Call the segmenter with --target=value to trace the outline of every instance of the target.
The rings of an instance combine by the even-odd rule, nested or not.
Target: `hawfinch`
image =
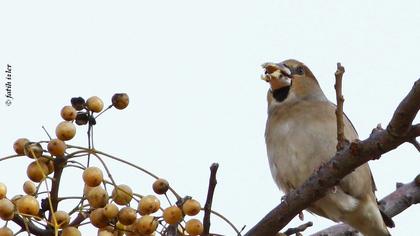
[[[261,77],[271,85],[267,95],[268,103],[268,116],[265,134],[267,153],[272,176],[279,188],[287,193],[299,187],[324,163],[334,156],[336,152],[337,139],[335,105],[327,99],[315,77],[308,67],[299,61],[290,59],[280,63],[266,63],[262,65],[265,70],[265,75]],[[367,163],[358,168],[341,180],[339,184],[327,193],[325,197],[311,204],[309,211],[337,222],[341,221],[353,227],[366,236],[390,236],[387,226],[393,227],[393,221],[379,210],[374,192],[376,189],[370,169]],[[353,140],[359,138],[352,124],[345,116],[344,118],[344,133],[347,140]]]

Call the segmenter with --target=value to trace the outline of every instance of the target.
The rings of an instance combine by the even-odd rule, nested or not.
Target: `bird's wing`
[[[346,114],[343,112],[345,119],[344,119],[348,129],[349,129],[349,133],[353,134],[349,136],[352,136],[350,137],[345,136],[351,141],[355,139],[358,139],[358,135],[357,131],[354,126],[353,124]],[[367,168],[370,176],[371,182],[372,191],[375,192],[377,189],[372,173],[369,167]],[[336,106],[334,103],[330,102],[330,103],[336,110]]]
[[[364,196],[367,193],[371,194],[374,198],[374,192],[376,188],[374,181],[373,176],[367,162],[342,179],[340,185],[343,191],[357,198]],[[344,124],[344,129],[345,137],[351,141],[358,139],[357,133],[353,125],[345,115]],[[354,184],[358,182],[360,184]]]

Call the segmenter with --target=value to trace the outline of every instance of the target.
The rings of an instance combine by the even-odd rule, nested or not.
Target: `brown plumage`
[[[335,105],[326,98],[312,72],[301,62],[294,60],[287,60],[281,63],[265,63],[263,66],[267,72],[262,78],[270,84],[270,89],[267,96],[268,104],[268,116],[265,135],[269,162],[272,175],[278,187],[287,193],[301,185],[321,164],[326,162],[335,154],[337,141],[336,134],[336,126]],[[352,226],[366,236],[386,236],[390,235],[379,210],[374,193],[375,189],[370,169],[366,163],[341,180],[339,184],[324,197],[312,204],[308,210],[316,214],[330,219],[337,222],[342,221]],[[345,137],[349,140],[357,139],[358,135],[350,121],[344,116],[344,129]]]

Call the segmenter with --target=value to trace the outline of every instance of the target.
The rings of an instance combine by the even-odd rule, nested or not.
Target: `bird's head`
[[[289,59],[284,61],[280,63],[265,63],[261,66],[264,68],[265,72],[260,78],[270,84],[270,91],[272,95],[277,101],[281,102],[291,95],[302,99],[312,97],[320,96],[324,96],[315,77],[308,67],[303,63],[293,59]]]

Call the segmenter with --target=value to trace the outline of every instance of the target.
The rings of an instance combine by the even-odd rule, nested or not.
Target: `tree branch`
[[[379,206],[388,216],[393,217],[405,210],[412,205],[420,203],[420,174],[411,182],[403,185],[397,184],[397,189],[384,198],[379,202]],[[354,236],[359,235],[356,230],[348,225],[344,224],[337,224],[311,235],[312,236]]]
[[[313,226],[313,223],[310,221],[306,223],[299,226],[295,228],[290,228],[283,233],[283,234],[288,236],[299,233],[304,231],[309,227]]]
[[[342,150],[336,153],[330,161],[326,163],[305,182],[302,186],[286,195],[285,200],[266,215],[261,221],[245,234],[245,236],[271,236],[277,233],[301,211],[308,207],[311,203],[325,196],[327,190],[337,184],[344,177],[358,167],[370,160],[379,159],[381,155],[394,149],[403,143],[411,140],[420,135],[419,127],[411,125],[420,107],[420,79],[418,79],[411,90],[398,106],[386,130],[380,130],[371,134],[370,137],[362,141],[355,141],[348,145]]]
[[[56,157],[54,160],[54,172],[51,190],[50,192],[50,196],[52,205],[52,208],[48,206],[49,215],[48,219],[51,223],[52,221],[52,216],[53,212],[51,212],[51,208],[55,213],[57,211],[58,203],[58,195],[63,169],[66,163],[66,158],[62,157]],[[46,204],[49,206],[49,203]]]
[[[388,216],[392,217],[400,213],[412,205],[420,203],[420,174],[411,182],[397,187],[395,191],[385,197],[379,202],[379,206]]]
[[[345,68],[340,64],[342,63],[337,63],[337,69],[335,73],[335,77],[336,81],[334,87],[335,87],[336,95],[336,99],[337,105],[336,109],[337,129],[337,151],[341,150],[344,148],[345,144],[344,127],[344,123],[343,119],[344,115],[343,109],[344,99],[342,92],[342,78],[345,71]]]
[[[210,175],[209,184],[206,202],[204,207],[204,211],[203,225],[204,227],[203,234],[201,234],[205,236],[209,235],[210,227],[210,221],[211,209],[214,193],[215,188],[217,183],[216,175],[218,168],[218,163],[213,163],[210,167],[211,174]]]
[[[33,223],[31,221],[27,222],[25,222],[23,218],[17,214],[15,214],[14,218],[11,220],[14,222],[22,228],[25,229],[26,226],[24,225],[26,224],[29,230],[28,233],[35,235],[40,236],[54,235],[54,230],[52,229],[43,229],[38,227]]]
[[[54,212],[57,210],[58,202],[58,194],[61,176],[63,171],[63,167],[65,163],[65,158],[61,157],[56,157],[54,160],[54,172],[51,190],[50,195],[52,204],[52,208]],[[48,225],[45,229],[41,229],[31,222],[27,224],[31,234],[37,235],[41,236],[54,235],[54,231],[52,227]],[[27,227],[25,225],[24,219],[18,215],[17,215],[11,220],[23,228]],[[48,199],[45,199],[46,204],[43,208],[47,211],[49,211],[49,216],[48,218],[51,223],[52,221],[52,213],[49,206]]]

